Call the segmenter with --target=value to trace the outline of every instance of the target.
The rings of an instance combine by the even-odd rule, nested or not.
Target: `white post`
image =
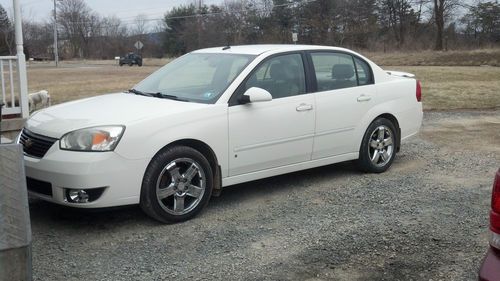
[[[19,82],[20,96],[19,98],[22,116],[22,118],[29,118],[28,90],[27,80],[26,65],[26,59],[24,54],[23,45],[22,21],[21,16],[21,12],[19,0],[13,0],[14,13],[15,27],[15,35],[17,58],[17,67],[19,78]]]

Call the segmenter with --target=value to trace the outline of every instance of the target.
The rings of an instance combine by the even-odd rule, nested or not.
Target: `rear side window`
[[[373,84],[372,74],[370,66],[364,61],[356,57],[354,57],[355,64],[358,77],[358,85],[362,86],[363,85]]]
[[[360,85],[366,85],[372,83],[370,66],[361,60],[350,55],[341,53],[319,52],[313,52],[311,56],[316,76],[318,91],[326,91],[354,87]]]

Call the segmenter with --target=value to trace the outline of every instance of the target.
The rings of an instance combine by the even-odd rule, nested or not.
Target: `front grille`
[[[33,133],[26,129],[23,129],[19,141],[23,146],[24,153],[27,155],[39,158],[42,158],[50,148],[57,140],[57,139],[44,136]]]
[[[51,183],[27,177],[26,180],[27,188],[29,191],[49,196],[52,196],[52,187]]]

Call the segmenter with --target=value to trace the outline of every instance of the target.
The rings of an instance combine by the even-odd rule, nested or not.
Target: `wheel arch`
[[[214,196],[218,196],[222,188],[221,168],[218,161],[217,156],[213,150],[209,145],[202,141],[195,139],[181,139],[172,142],[166,145],[159,150],[155,155],[162,151],[171,147],[180,146],[186,146],[194,149],[200,152],[207,159],[210,164],[213,173],[214,185],[212,195]]]
[[[383,113],[374,118],[372,122],[378,119],[379,118],[383,118],[387,119],[393,124],[396,129],[397,132],[395,133],[397,134],[396,141],[396,152],[399,152],[400,150],[401,138],[401,129],[399,123],[399,122],[395,116],[389,113]]]

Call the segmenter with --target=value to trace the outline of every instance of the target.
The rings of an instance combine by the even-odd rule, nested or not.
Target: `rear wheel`
[[[140,204],[142,209],[150,216],[162,222],[178,222],[187,220],[199,213],[208,202],[213,188],[213,174],[208,160],[198,151],[189,147],[181,146],[177,146],[162,151],[153,158],[148,167],[143,179]]]
[[[393,123],[387,119],[383,118],[379,118],[372,122],[366,131],[360,148],[359,157],[357,164],[362,171],[374,173],[380,173],[386,171],[391,166],[395,156],[397,139],[396,130]]]

